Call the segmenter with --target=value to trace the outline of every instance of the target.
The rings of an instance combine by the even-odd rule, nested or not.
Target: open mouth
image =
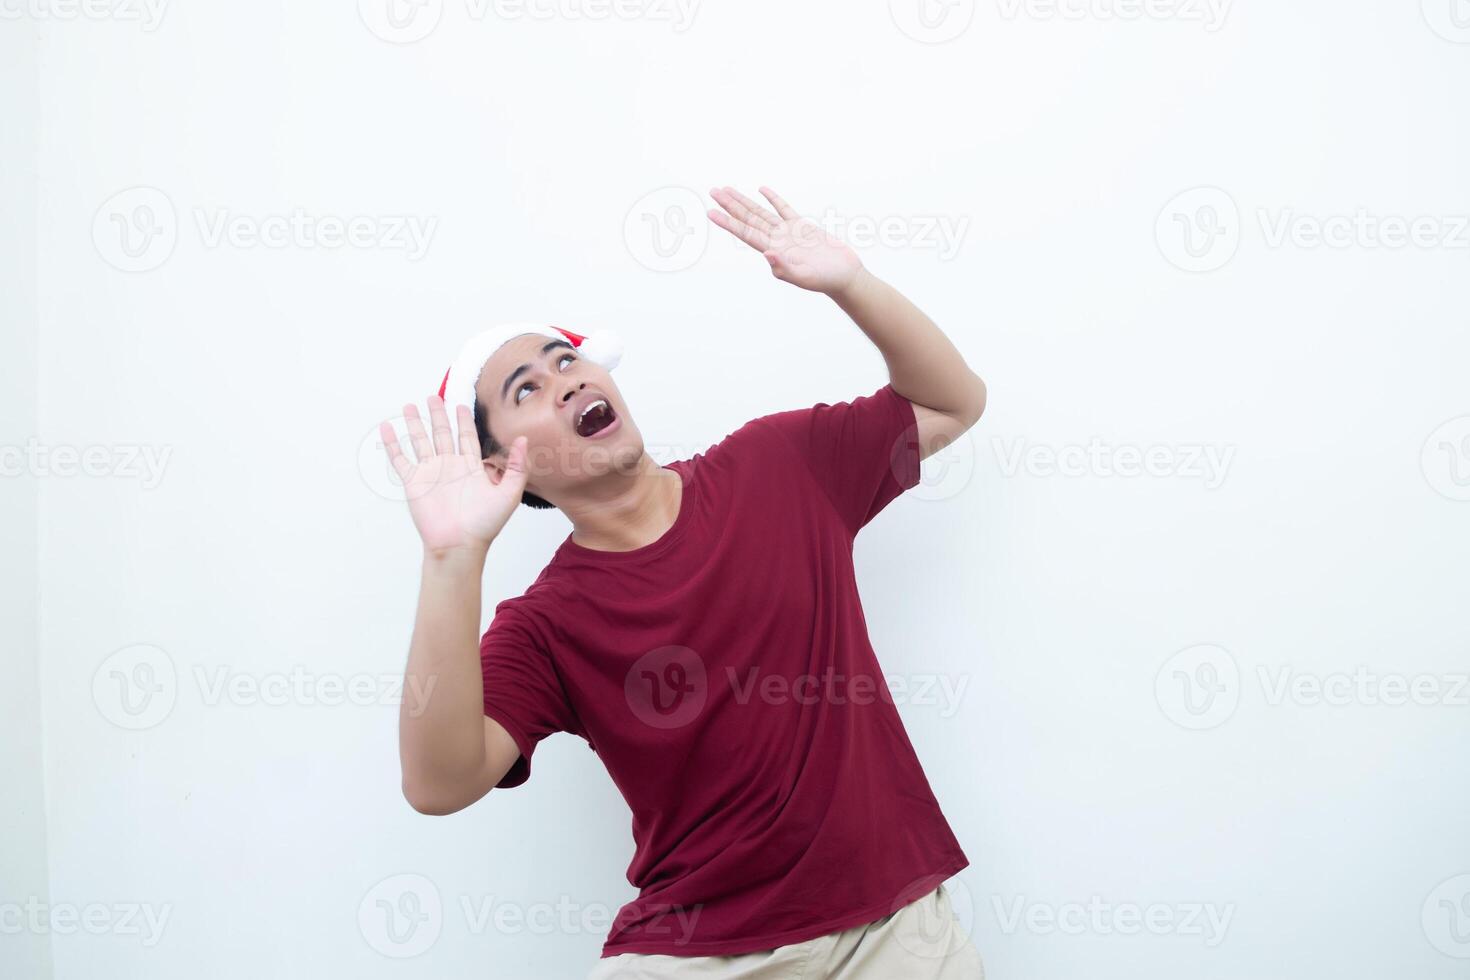
[[[593,438],[615,426],[618,419],[610,404],[604,399],[598,398],[586,406],[577,417],[575,428],[579,436]]]

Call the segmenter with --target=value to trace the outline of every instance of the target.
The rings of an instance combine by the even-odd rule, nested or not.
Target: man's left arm
[[[926,458],[954,441],[980,419],[986,405],[987,391],[984,381],[967,365],[959,351],[936,324],[896,289],[859,265],[851,280],[828,293],[877,347],[885,359],[893,389],[913,404],[921,459]]]
[[[977,422],[986,406],[986,386],[939,327],[902,294],[867,270],[851,248],[799,214],[770,188],[760,187],[775,213],[729,187],[712,189],[711,195],[728,213],[709,210],[710,220],[764,254],[776,278],[831,297],[879,349],[889,370],[891,388],[913,405],[921,460],[948,445]]]

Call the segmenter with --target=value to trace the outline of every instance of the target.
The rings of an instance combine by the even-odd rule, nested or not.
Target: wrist
[[[432,549],[425,547],[421,562],[426,570],[482,570],[486,559],[490,542],[473,542],[449,548]]]
[[[868,289],[876,279],[865,266],[859,266],[855,273],[843,284],[830,290],[828,294],[832,299],[840,304],[846,304],[852,302],[855,298]]]

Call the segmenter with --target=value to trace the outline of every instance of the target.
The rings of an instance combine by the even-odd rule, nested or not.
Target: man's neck
[[[630,551],[654,543],[672,527],[680,511],[683,490],[682,479],[676,471],[662,467],[645,453],[633,473],[610,475],[608,484],[593,491],[599,495],[564,504],[560,508],[573,523],[572,540],[578,545],[592,550],[613,552]]]

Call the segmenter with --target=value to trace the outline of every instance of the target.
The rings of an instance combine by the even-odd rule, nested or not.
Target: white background
[[[798,209],[858,235],[881,223],[889,236],[859,254],[944,327],[991,390],[985,418],[858,538],[859,577],[873,643],[892,678],[946,682],[963,696],[900,703],[927,775],[972,864],[949,884],[993,978],[1463,977],[1470,966],[1470,757],[1465,554],[1470,542],[1470,349],[1467,327],[1470,9],[1444,2],[1153,3],[1141,12],[1104,3],[707,3],[691,8],[486,8],[468,0],[404,7],[395,29],[383,3],[135,6],[4,0],[3,114],[5,655],[0,973],[22,977],[582,977],[598,956],[609,915],[631,897],[629,812],[594,755],[568,735],[542,743],[531,782],[444,819],[416,814],[400,796],[393,681],[403,670],[418,580],[417,540],[369,441],[376,423],[432,391],[464,336],[492,322],[526,319],[621,332],[629,347],[616,378],[659,461],[692,455],[756,415],[869,393],[887,380],[881,357],[831,302],[773,279],[764,260],[702,217],[711,185],[774,186]],[[484,606],[525,589],[570,528],[560,513],[521,509],[491,553]],[[333,245],[330,232],[259,245],[248,234],[294,212],[314,222],[366,218],[367,245]],[[19,456],[27,446],[97,453],[92,476]],[[394,246],[396,217],[433,227],[422,254]],[[1113,453],[1158,447],[1153,474],[1120,475]],[[359,703],[320,704],[334,681],[368,685]],[[1393,223],[1418,220],[1420,240],[1394,246]],[[417,929],[404,924],[407,892],[427,900]],[[282,700],[247,686],[295,679]]]

